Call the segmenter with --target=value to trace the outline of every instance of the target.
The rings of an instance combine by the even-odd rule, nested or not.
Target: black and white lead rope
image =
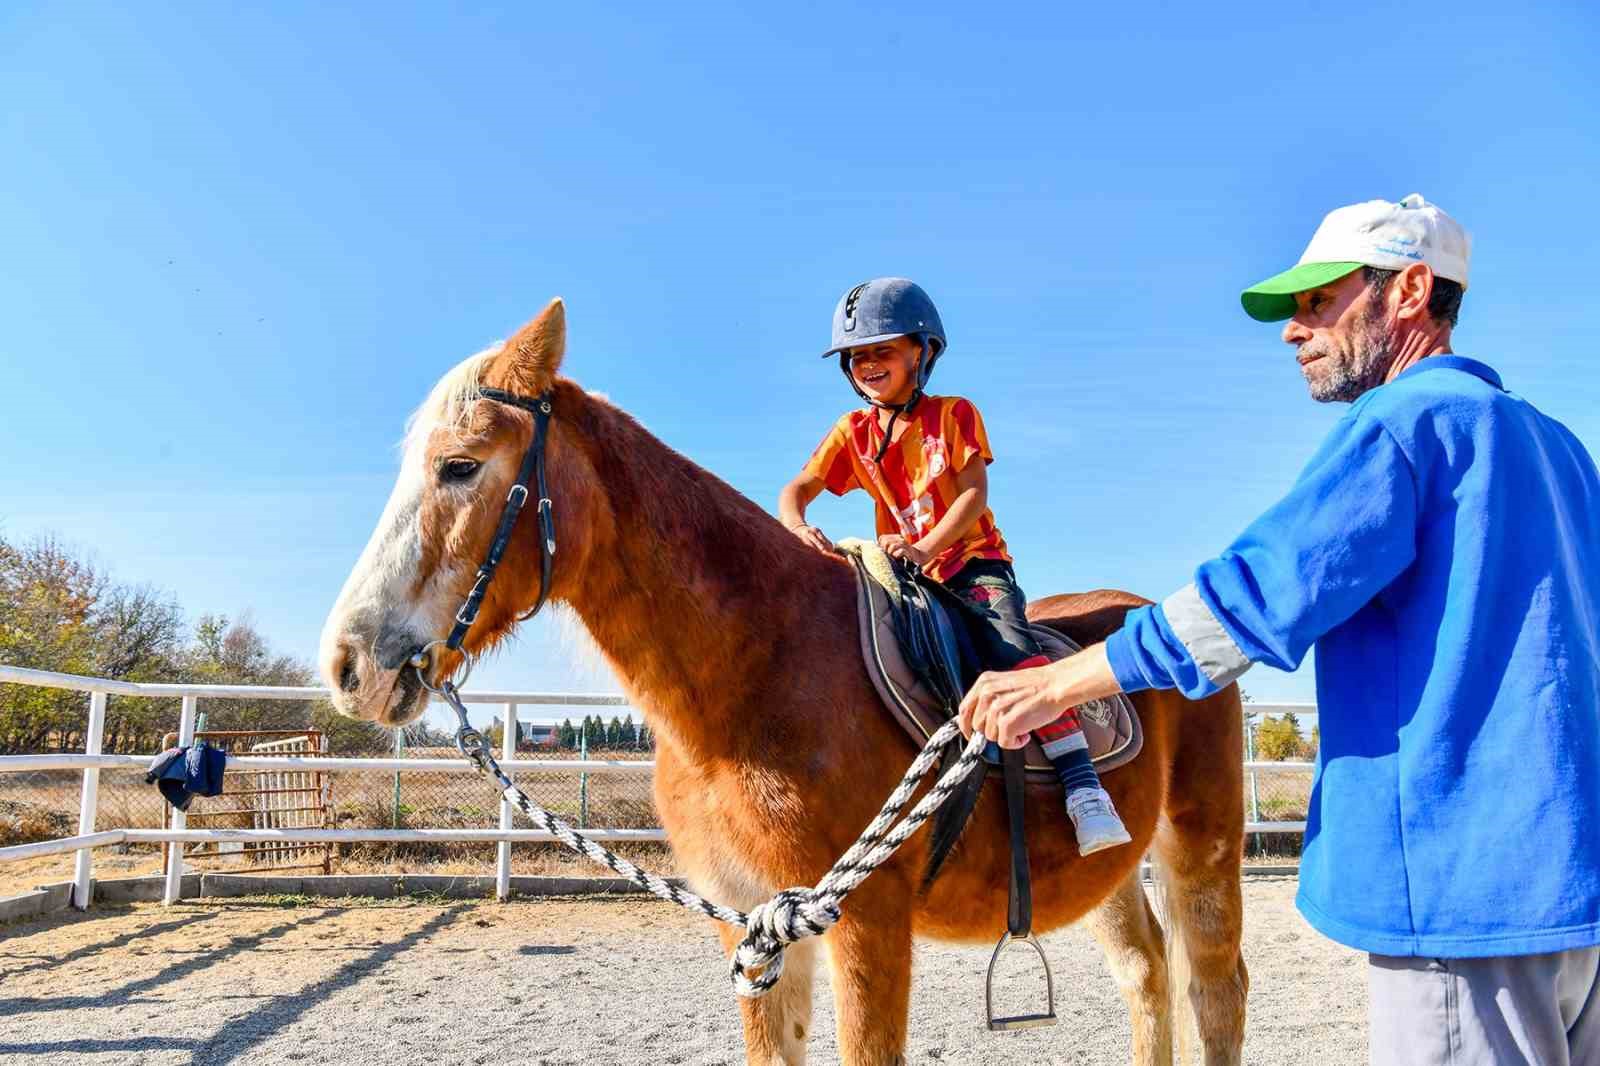
[[[799,940],[824,933],[840,919],[840,903],[930,818],[969,775],[983,766],[984,736],[975,731],[957,760],[903,819],[896,821],[946,745],[960,738],[959,726],[953,719],[932,735],[876,817],[815,887],[786,888],[747,913],[711,902],[638,867],[587,838],[528,797],[506,776],[493,756],[488,740],[471,725],[453,682],[446,681],[436,688],[455,711],[459,721],[456,745],[486,778],[492,778],[504,796],[532,821],[572,849],[604,865],[646,891],[691,910],[748,930],[730,961],[731,980],[738,995],[756,999],[775,986],[782,973],[784,948]]]

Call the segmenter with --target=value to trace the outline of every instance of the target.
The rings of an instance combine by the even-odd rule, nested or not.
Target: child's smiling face
[[[899,405],[908,401],[915,387],[916,369],[921,353],[921,345],[914,336],[904,335],[874,344],[851,349],[849,353],[850,372],[855,383],[875,402]]]

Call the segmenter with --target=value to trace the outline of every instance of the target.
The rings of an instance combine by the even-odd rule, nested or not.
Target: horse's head
[[[411,660],[423,647],[448,635],[486,554],[532,438],[535,419],[529,410],[483,396],[487,388],[531,399],[547,393],[557,394],[544,450],[550,496],[556,503],[562,557],[550,592],[557,594],[585,552],[572,534],[583,527],[593,473],[569,426],[563,426],[563,408],[585,401],[580,389],[556,379],[565,346],[565,310],[558,299],[508,341],[467,360],[442,377],[410,423],[399,477],[378,524],[324,625],[319,664],[341,713],[393,726],[416,719],[425,707],[426,694]],[[533,490],[465,642],[465,650],[474,655],[500,640],[540,595],[542,554],[537,489]],[[436,680],[451,674],[461,657],[436,646],[429,651],[429,668]]]

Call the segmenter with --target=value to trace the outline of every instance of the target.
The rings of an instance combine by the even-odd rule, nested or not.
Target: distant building
[[[557,746],[558,738],[558,727],[550,724],[536,724],[518,721],[517,725],[518,729],[517,748],[553,748]],[[503,730],[503,720],[497,716],[492,723],[491,730],[497,733]]]

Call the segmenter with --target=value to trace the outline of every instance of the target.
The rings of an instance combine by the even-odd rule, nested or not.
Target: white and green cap
[[[1240,297],[1245,311],[1257,321],[1278,321],[1292,317],[1296,308],[1294,294],[1326,285],[1364,266],[1397,271],[1418,262],[1426,263],[1436,275],[1467,287],[1471,239],[1458,222],[1415,192],[1395,203],[1379,199],[1335,209],[1324,218],[1296,266],[1246,289]]]

